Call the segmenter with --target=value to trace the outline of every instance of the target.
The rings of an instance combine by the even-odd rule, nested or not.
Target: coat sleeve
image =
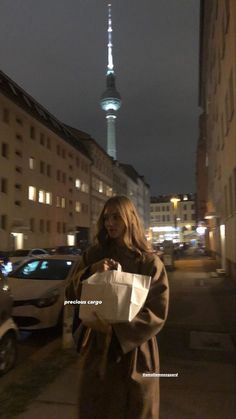
[[[131,322],[113,324],[112,326],[120,345],[121,349],[124,354],[139,346],[160,332],[166,320],[168,311],[169,293],[168,281],[166,272],[164,266],[159,258],[155,258],[152,264],[152,279],[150,289],[144,306]]]

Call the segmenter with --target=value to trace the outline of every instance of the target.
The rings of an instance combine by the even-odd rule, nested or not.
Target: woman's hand
[[[93,312],[94,317],[95,315],[94,321],[83,321],[83,325],[94,330],[107,334],[113,333],[112,332],[112,326],[105,320],[99,315],[95,312]]]
[[[90,270],[91,274],[93,274],[96,272],[103,272],[109,270],[117,270],[120,265],[119,264],[119,263],[112,259],[105,258],[91,265]]]

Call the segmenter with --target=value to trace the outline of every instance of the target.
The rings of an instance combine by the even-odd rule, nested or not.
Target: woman
[[[80,343],[79,348],[80,353],[79,384],[79,419],[159,419],[159,378],[152,376],[146,376],[142,374],[159,373],[159,361],[156,334],[161,330],[167,317],[168,305],[168,285],[166,273],[163,265],[159,258],[152,252],[145,238],[144,232],[135,208],[131,201],[126,196],[114,196],[107,201],[98,220],[97,244],[84,253],[83,257],[66,290],[66,298],[75,299],[80,297],[82,280],[94,273],[114,269],[120,264],[123,271],[151,276],[151,286],[144,306],[131,322],[119,323],[110,325],[98,316],[94,323],[88,324],[81,324],[79,328]]]

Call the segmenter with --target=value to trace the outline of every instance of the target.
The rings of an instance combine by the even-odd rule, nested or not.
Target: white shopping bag
[[[107,321],[113,323],[131,321],[138,313],[144,304],[150,287],[151,277],[148,276],[111,270],[111,271],[100,272],[96,273],[83,282],[82,288],[80,309],[79,312],[79,317],[83,320],[91,321],[94,320],[94,311]]]

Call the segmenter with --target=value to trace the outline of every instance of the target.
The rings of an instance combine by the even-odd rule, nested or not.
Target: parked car
[[[82,250],[75,246],[64,245],[62,246],[57,246],[55,249],[54,254],[69,255],[69,254],[76,255],[80,255]]]
[[[18,330],[16,325],[11,317],[12,306],[13,302],[9,287],[4,276],[0,270],[0,376],[4,374],[12,368],[15,364],[17,357],[17,344]]]
[[[10,253],[9,258],[9,259],[12,264],[12,269],[15,269],[23,260],[27,258],[31,258],[35,256],[48,254],[48,253],[45,249],[39,248],[35,248],[33,249],[19,249],[14,251]]]
[[[75,261],[78,257],[71,255],[66,256],[56,255],[45,255],[30,259],[21,264],[17,269],[8,275],[8,282],[12,292],[14,301],[13,312],[13,317],[19,328],[32,330],[53,327],[59,325],[63,316],[64,294],[64,290],[66,282]]]
[[[12,263],[9,258],[9,253],[11,252],[4,251],[0,251],[0,271],[5,275],[12,271]]]

